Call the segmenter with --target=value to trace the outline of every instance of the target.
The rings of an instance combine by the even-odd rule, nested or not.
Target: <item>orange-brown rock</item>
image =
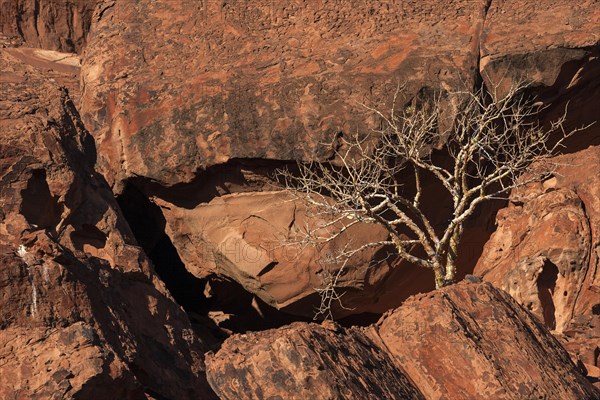
[[[216,354],[207,357],[208,382],[223,399],[240,399],[262,397],[301,398],[314,397],[331,399],[376,397],[391,398],[462,399],[513,399],[534,398],[595,399],[599,394],[574,365],[566,352],[548,330],[504,292],[486,283],[468,283],[464,282],[428,294],[411,297],[400,307],[382,318],[378,323],[367,328],[342,329],[328,322],[321,326],[299,323],[276,330],[231,336]],[[404,392],[397,389],[401,383]]]
[[[0,397],[4,399],[103,398],[144,399],[148,397],[188,399],[212,397],[204,376],[202,358],[206,348],[198,341],[182,311],[158,284],[141,272],[127,272],[110,266],[106,261],[73,253],[59,246],[44,234],[38,234],[26,247],[17,249],[2,244],[0,280]]]
[[[25,47],[17,48],[5,48],[4,51],[17,59],[21,62],[34,68],[44,75],[47,80],[67,89],[70,98],[74,104],[78,103],[80,95],[80,87],[79,83],[80,73],[80,59],[78,55],[74,53],[65,53],[49,50]]]
[[[373,342],[364,331],[357,329],[343,330],[329,320],[321,325],[306,323],[295,323],[280,329],[232,336],[215,355],[207,355],[207,372],[211,386],[222,399],[245,399],[268,398],[304,399],[311,398],[326,399],[371,398],[425,399],[401,368],[397,367],[388,353]]]
[[[517,81],[529,81],[545,108],[541,114],[541,120],[546,122],[560,118],[567,107],[568,113],[565,126],[568,130],[592,123],[598,119],[597,104],[600,98],[600,82],[597,78],[600,73],[600,32],[597,28],[600,24],[600,3],[593,0],[580,1],[575,8],[569,3],[558,0],[548,0],[533,2],[518,0],[491,0],[481,37],[480,70],[482,78],[490,88],[494,86],[500,96]],[[591,145],[600,145],[600,125],[596,124],[567,141],[571,149],[581,149]]]
[[[343,134],[369,130],[375,122],[358,102],[388,108],[398,83],[404,84],[407,97],[436,88],[448,89],[476,84],[482,72],[488,83],[505,74],[506,65],[514,65],[515,74],[526,73],[543,89],[544,101],[552,101],[556,95],[571,97],[585,115],[580,124],[590,120],[592,100],[583,104],[583,98],[600,98],[594,50],[588,47],[597,35],[592,24],[582,20],[582,11],[570,11],[556,1],[548,1],[546,7],[529,7],[526,12],[535,26],[520,25],[514,29],[545,32],[550,29],[553,35],[542,35],[530,45],[508,36],[517,19],[504,17],[528,8],[526,1],[457,1],[393,2],[354,4],[335,1],[277,3],[260,1],[249,4],[185,1],[103,2],[95,15],[82,65],[82,116],[98,142],[98,167],[117,193],[133,182],[147,195],[163,206],[169,236],[184,262],[197,277],[213,272],[235,279],[270,304],[304,315],[312,313],[315,296],[308,293],[320,280],[315,267],[302,268],[274,257],[253,264],[233,262],[222,254],[224,240],[246,234],[260,239],[261,246],[272,246],[271,236],[286,235],[285,212],[277,213],[278,196],[251,193],[270,189],[250,181],[241,169],[227,188],[222,188],[222,172],[242,162],[327,158],[331,149],[321,144]],[[398,305],[407,295],[432,288],[430,271],[403,266],[395,270],[386,266],[375,271],[362,266],[347,276],[345,301],[356,311],[380,312]],[[484,226],[487,213],[468,230],[459,261],[471,269],[489,232]],[[447,220],[447,205],[442,203],[428,208],[441,225]],[[252,217],[254,208],[270,203],[265,224]],[[541,51],[545,61],[531,63],[504,62],[520,55],[536,59]],[[572,25],[557,25],[552,22],[563,11],[569,14]],[[215,249],[220,263],[207,260],[205,249]],[[584,1],[583,7],[596,19],[596,4]],[[557,51],[542,52],[555,39],[562,44]],[[364,230],[360,236],[379,235],[378,230]],[[551,112],[553,117],[563,104],[563,99]],[[594,140],[587,130],[582,141]],[[247,194],[219,199],[242,192]]]
[[[596,1],[586,0],[577,7],[551,0],[531,4],[520,0],[502,1],[394,2],[355,4],[333,1],[277,3],[267,0],[246,4],[189,1],[123,3],[107,1],[99,5],[93,21],[88,50],[84,57],[82,77],[86,90],[82,102],[83,118],[98,139],[101,171],[120,192],[123,180],[141,175],[167,186],[192,180],[198,171],[234,158],[291,159],[326,158],[331,151],[321,143],[333,140],[337,135],[369,130],[375,123],[357,102],[379,107],[389,106],[398,83],[404,85],[407,97],[429,88],[471,87],[481,76],[490,85],[508,86],[521,76],[546,89],[543,101],[554,103],[555,98],[575,98],[584,124],[593,114],[593,101],[585,102],[585,98],[598,98],[600,87],[593,78],[598,70],[597,31],[600,9]]]
[[[0,34],[15,37],[25,42],[28,46],[64,52],[80,52],[85,44],[90,25],[93,12],[100,0],[0,0]]]
[[[486,284],[471,284],[463,282],[445,289],[413,297],[378,323],[378,333],[386,347],[427,398],[435,399],[472,398],[514,399],[531,398],[592,399],[597,393],[570,361],[567,353],[549,331],[519,305],[506,293]]]
[[[481,51],[481,69],[484,79],[500,84],[504,89],[515,79],[527,79],[546,86],[553,86],[567,63],[575,63],[589,55],[600,39],[597,27],[600,22],[600,6],[595,0],[585,0],[580,2],[577,8],[559,0],[546,0],[535,3],[519,0],[491,0],[486,16],[482,34]]]
[[[192,180],[197,171],[234,158],[293,159],[327,158],[332,152],[319,143],[332,140],[342,132],[348,134],[375,125],[360,103],[391,106],[392,94],[401,83],[411,96],[427,87],[451,87],[474,83],[478,57],[478,44],[486,0],[460,0],[444,3],[435,1],[370,3],[366,2],[310,1],[275,2],[263,0],[247,3],[204,1],[145,1],[115,3],[95,15],[83,61],[82,74],[85,90],[82,100],[82,116],[98,141],[100,170],[119,192],[122,181],[130,177],[143,176],[168,186]]]
[[[28,233],[47,230],[59,243],[71,249],[81,251],[107,260],[112,264],[137,268],[137,257],[131,258],[128,252],[137,252],[131,244],[135,243],[126,222],[121,216],[111,191],[106,187],[102,178],[93,169],[95,154],[93,139],[84,129],[74,105],[64,90],[44,77],[38,69],[21,61],[20,53],[15,55],[11,49],[1,51],[0,61],[2,92],[0,114],[2,169],[2,207],[3,217],[0,226],[0,240],[19,246],[21,238]]]
[[[498,228],[486,245],[483,253],[474,272],[509,293],[555,332],[571,343],[569,348],[574,350],[574,356],[582,358],[590,371],[597,371],[600,336],[600,275],[599,271],[600,244],[600,147],[596,146],[577,153],[556,157],[550,161],[552,173],[546,181],[530,185],[512,193],[509,206],[498,213],[497,220]],[[576,355],[574,341],[596,344],[591,346],[582,345],[583,354]]]
[[[351,241],[355,246],[374,240],[386,240],[388,233],[383,227],[368,225],[357,225],[318,250],[306,242],[305,229],[326,223],[324,217],[309,217],[304,205],[285,192],[263,191],[265,192],[239,193],[217,197],[211,201],[191,209],[176,206],[165,201],[157,200],[163,211],[167,223],[166,232],[172,238],[187,269],[199,278],[214,275],[225,276],[238,282],[248,291],[258,296],[267,304],[291,313],[312,317],[320,300],[314,289],[324,287],[327,274],[337,274],[342,265],[327,262],[328,255],[333,254]],[[388,309],[375,303],[372,297],[376,297],[381,285],[390,272],[392,259],[381,263],[376,262],[387,250],[379,246],[357,254],[344,268],[337,285],[341,293],[345,292],[343,304],[345,308],[336,307],[335,315],[339,317],[364,312],[383,312]],[[358,290],[369,286],[367,291]]]
[[[193,398],[210,394],[203,370],[202,355],[206,348],[193,333],[188,319],[154,274],[153,269],[136,243],[106,182],[93,168],[95,152],[93,141],[85,129],[66,91],[48,80],[35,68],[20,61],[18,54],[0,49],[0,205],[0,382],[0,398],[146,398],[146,395],[165,398]]]

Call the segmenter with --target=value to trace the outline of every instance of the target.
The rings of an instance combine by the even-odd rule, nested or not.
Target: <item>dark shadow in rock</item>
[[[594,145],[600,145],[600,125],[598,121],[598,104],[600,100],[600,81],[598,77],[600,73],[600,50],[596,47],[580,49],[587,53],[583,58],[567,62],[563,65],[559,74],[552,86],[535,88],[532,93],[548,107],[540,113],[540,119],[547,129],[549,122],[558,120],[567,109],[566,119],[564,123],[565,129],[568,132],[574,129],[590,125],[588,129],[578,132],[564,142],[564,146],[559,152],[564,153],[573,153]]]
[[[26,219],[29,224],[39,229],[49,229],[55,233],[55,229],[60,220],[63,208],[58,202],[58,199],[51,194],[46,178],[46,171],[42,169],[37,170],[33,170],[27,183],[27,187],[21,192],[22,199],[22,203],[20,211]]]
[[[91,245],[97,249],[101,249],[105,247],[107,239],[107,236],[100,230],[96,227],[90,224],[83,224],[80,228],[75,231],[71,233],[71,239],[76,250],[85,251],[84,245]]]
[[[125,217],[128,222],[137,241],[151,260],[158,275],[176,301],[187,311],[200,311],[206,307],[202,303],[205,299],[203,294],[205,282],[197,278],[186,269],[170,239],[165,232],[166,222],[159,207],[153,203],[139,190],[134,186],[129,184],[117,199],[120,207]]]
[[[553,299],[553,295],[555,290],[558,273],[558,267],[547,259],[543,266],[542,271],[538,277],[536,282],[538,290],[538,295],[543,312],[544,324],[551,330],[556,329],[555,306]]]
[[[189,209],[193,209],[199,204],[208,202],[216,197],[232,193],[272,190],[277,188],[272,184],[277,169],[292,165],[289,161],[260,159],[231,159],[224,163],[212,166],[203,171],[199,171],[190,182],[179,183],[172,186],[166,187],[142,177],[130,179],[130,184],[138,188],[141,192],[159,197],[178,207]]]

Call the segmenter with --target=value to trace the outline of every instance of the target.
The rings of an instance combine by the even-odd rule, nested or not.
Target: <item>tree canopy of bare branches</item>
[[[563,123],[567,113],[544,129],[536,118],[542,106],[524,96],[525,84],[518,84],[500,98],[484,89],[449,94],[463,100],[454,120],[445,130],[440,127],[442,95],[436,95],[421,106],[397,107],[398,91],[394,97],[392,109],[387,113],[365,106],[381,119],[381,128],[364,136],[343,137],[335,152],[335,162],[318,162],[298,163],[298,171],[280,170],[287,189],[307,203],[317,214],[330,216],[321,225],[306,228],[301,239],[316,246],[332,241],[355,224],[369,223],[383,225],[389,234],[386,240],[354,246],[350,243],[331,258],[340,265],[338,272],[354,254],[373,246],[390,246],[402,259],[434,271],[436,289],[455,282],[457,252],[466,221],[481,203],[492,199],[505,198],[513,188],[542,178],[541,174],[519,179],[526,168],[547,159],[558,151],[564,139],[574,132],[564,132]],[[438,181],[453,205],[452,217],[444,227],[434,226],[422,208],[422,184],[425,175]],[[317,288],[325,302],[321,308],[327,310],[333,300],[340,300],[336,290],[336,275],[330,275],[322,288]],[[436,161],[434,145],[445,142],[445,162]]]

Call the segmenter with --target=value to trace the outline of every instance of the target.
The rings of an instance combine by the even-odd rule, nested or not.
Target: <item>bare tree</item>
[[[436,289],[455,282],[457,253],[465,223],[481,203],[493,199],[506,198],[511,189],[543,178],[543,173],[531,174],[525,179],[519,177],[528,166],[545,160],[557,152],[566,137],[574,133],[564,131],[563,125],[566,115],[543,129],[536,116],[543,107],[523,95],[526,85],[518,84],[500,98],[486,90],[458,92],[449,95],[462,101],[453,123],[442,124],[442,95],[437,95],[420,106],[406,106],[396,109],[397,91],[390,114],[368,107],[381,121],[381,129],[361,137],[342,138],[335,152],[335,162],[320,162],[298,163],[298,171],[280,170],[287,189],[300,198],[325,222],[306,228],[298,239],[315,246],[321,246],[334,240],[351,227],[360,223],[370,223],[382,225],[389,233],[387,240],[354,245],[350,243],[325,262],[337,265],[335,272],[326,274],[323,287],[317,289],[323,299],[319,313],[330,315],[332,302],[341,300],[336,286],[342,270],[352,256],[370,247],[389,246],[400,258],[434,271]],[[445,226],[434,226],[422,208],[423,180],[426,175],[440,183],[453,205],[453,214]],[[445,143],[445,157],[434,157],[434,146]]]

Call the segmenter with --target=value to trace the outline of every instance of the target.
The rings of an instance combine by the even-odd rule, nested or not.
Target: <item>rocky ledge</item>
[[[399,308],[385,315],[374,325],[364,328],[345,329],[328,321],[321,325],[298,323],[279,329],[233,336],[226,340],[218,352],[207,357],[208,381],[219,396],[226,399],[286,398],[295,399],[316,398],[329,399],[358,398],[417,399],[514,399],[535,398],[592,399],[600,394],[569,359],[569,355],[543,325],[506,293],[488,284],[465,282],[428,294],[411,297]]]

